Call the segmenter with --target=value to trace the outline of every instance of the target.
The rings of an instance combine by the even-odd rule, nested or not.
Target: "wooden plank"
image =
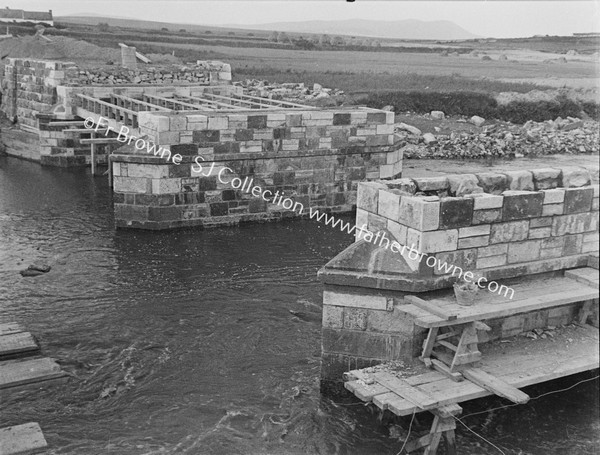
[[[433,358],[431,361],[433,368],[446,376],[450,379],[456,382],[464,381],[464,378],[461,373],[457,372],[452,372],[448,366],[439,360]]]
[[[363,401],[370,402],[375,396],[380,394],[389,392],[388,388],[382,385],[377,383],[373,384],[364,384],[364,382],[358,381],[349,381],[344,383],[344,387],[355,395],[355,396]]]
[[[426,340],[424,341],[422,353],[421,358],[423,360],[430,357],[433,348],[437,339],[438,328],[434,327],[429,330]]]
[[[95,128],[84,128],[78,129],[68,128],[70,129],[65,129],[61,132],[66,133],[79,133],[77,134],[84,133],[88,133],[88,134],[93,132],[100,133],[106,133],[107,129],[104,129],[98,128],[97,132]]]
[[[9,323],[4,323],[0,324],[0,336],[13,334],[23,332],[25,331],[23,327],[20,324],[13,322]]]
[[[49,125],[52,126],[63,126],[67,127],[72,126],[85,126],[85,121],[73,120],[71,121],[58,121],[50,122]]]
[[[583,283],[589,286],[596,287],[599,285],[600,281],[598,271],[590,267],[586,267],[578,269],[571,270],[565,271],[565,277],[572,279],[578,282]]]
[[[600,358],[597,329],[590,327],[588,328],[579,328],[584,336],[567,345],[557,345],[555,350],[544,355],[534,354],[522,349],[516,352],[511,352],[510,345],[507,346],[508,352],[499,353],[492,356],[486,354],[481,361],[481,366],[490,374],[495,376],[515,388],[520,388],[595,369],[600,367]],[[430,396],[439,401],[439,406],[466,401],[491,395],[490,391],[469,381],[454,382],[435,370],[416,376],[409,377],[404,380],[410,384],[419,384],[419,389]],[[387,409],[397,415],[403,416],[412,414],[415,409],[419,412],[419,408],[409,401],[391,392],[374,396],[372,402],[382,409]]]
[[[416,325],[426,328],[445,326],[453,325],[476,321],[482,319],[486,320],[534,311],[568,304],[598,298],[599,291],[588,286],[580,284],[580,289],[554,293],[550,294],[543,293],[541,296],[523,301],[514,301],[501,305],[490,305],[480,308],[470,309],[459,315],[457,319],[453,320],[445,320],[435,316],[418,318],[414,320]]]
[[[14,426],[0,429],[0,455],[12,455],[36,453],[40,450],[44,449],[48,446],[41,429],[38,423],[33,422]]]
[[[31,384],[53,379],[65,377],[66,373],[61,371],[60,367],[53,359],[45,358],[20,361],[18,362],[6,362],[0,363],[0,389],[4,389],[27,384]]]
[[[430,409],[438,406],[438,402],[430,396],[405,381],[386,372],[378,372],[373,374],[374,379],[380,384],[386,387],[398,395],[411,402],[423,410]]]
[[[33,352],[40,350],[32,335],[28,332],[21,332],[8,335],[4,335],[0,336],[0,357],[22,353]]]
[[[445,310],[438,305],[432,302],[428,302],[416,296],[409,295],[405,296],[404,300],[441,318],[447,320],[453,320],[457,319],[458,312]]]
[[[91,139],[79,139],[79,142],[83,144],[108,144],[119,143],[123,143],[123,141],[120,141],[116,138],[97,138]]]
[[[480,369],[471,367],[461,370],[463,376],[472,382],[499,396],[506,398],[515,403],[520,404],[528,403],[530,397],[523,392],[492,375],[491,375]]]

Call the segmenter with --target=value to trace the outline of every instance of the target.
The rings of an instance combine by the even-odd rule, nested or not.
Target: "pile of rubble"
[[[308,87],[303,83],[272,83],[267,81],[252,79],[248,79],[243,81],[235,82],[234,85],[243,87],[246,94],[266,98],[290,101],[307,101],[324,99],[339,95],[344,95],[343,91],[336,89],[325,88],[318,84],[313,84],[312,87]]]
[[[459,122],[468,122],[478,127],[476,131],[461,131],[442,134],[423,133],[416,127],[402,123],[396,124],[395,133],[397,141],[404,141],[404,158],[476,158],[499,157],[517,157],[554,154],[598,153],[600,149],[599,123],[595,121],[583,121],[577,118],[558,119],[541,122],[529,121],[522,126],[509,123],[499,123],[487,124],[483,118],[475,116],[470,119],[460,119]],[[442,131],[437,126],[435,131]]]

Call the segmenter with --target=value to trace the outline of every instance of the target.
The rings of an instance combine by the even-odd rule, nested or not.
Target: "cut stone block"
[[[589,187],[584,188],[570,188],[565,191],[564,206],[564,214],[587,212],[591,210],[593,196],[593,189]]]
[[[393,306],[393,300],[384,296],[343,293],[325,290],[323,293],[323,305],[330,305],[344,307],[361,308],[379,310],[390,310]]]
[[[484,269],[494,267],[499,267],[503,266],[507,264],[507,254],[503,254],[501,255],[478,258],[477,263],[477,269]]]
[[[438,253],[435,256],[437,260],[434,269],[434,275],[440,275],[449,273],[453,273],[454,267],[458,267],[465,271],[474,270],[476,266],[477,254],[477,249],[463,249],[458,251]]]
[[[478,258],[480,258],[505,254],[508,252],[508,246],[507,242],[502,244],[499,244],[478,248],[477,253],[478,251]]]
[[[378,208],[377,213],[384,217],[395,221],[399,219],[400,205],[400,195],[395,193],[399,190],[380,189],[378,196]]]
[[[524,220],[522,221],[518,221],[499,223],[491,226],[490,243],[504,243],[521,241],[527,239],[529,225],[528,221]]]
[[[472,174],[463,174],[459,175],[449,175],[448,179],[450,187],[450,194],[454,196],[459,197],[469,194],[482,193],[483,189],[478,185],[478,180],[476,176]]]
[[[459,249],[469,248],[473,248],[487,246],[489,243],[489,235],[484,235],[482,236],[470,237],[459,239],[458,246]]]
[[[582,187],[590,184],[591,180],[590,172],[586,169],[582,168],[562,168],[562,186],[565,188],[573,188]]]
[[[544,194],[540,192],[510,191],[505,191],[503,194],[504,198],[503,211],[503,221],[509,221],[527,218],[538,217],[542,215]]]
[[[458,246],[458,229],[451,229],[449,230],[444,230],[425,232],[420,233],[420,239],[418,249],[421,253],[433,253],[456,250]]]
[[[579,214],[574,214],[558,216],[554,217],[552,227],[552,236],[562,236],[566,234],[573,234],[587,232],[595,230],[592,215],[591,213],[581,213]]]
[[[506,175],[501,174],[497,173],[490,172],[488,173],[481,173],[476,175],[478,179],[479,186],[482,187],[485,193],[497,195],[508,189],[508,179]]]
[[[543,190],[542,192],[544,195],[544,204],[558,204],[564,202],[565,189],[556,188],[558,189]]]
[[[531,191],[535,189],[533,181],[533,175],[530,171],[520,170],[514,171],[507,171],[503,173],[507,176],[507,182],[509,190]]]
[[[323,305],[322,324],[323,327],[333,328],[340,329],[343,327],[343,312],[344,308],[340,306],[327,305]]]
[[[408,194],[415,194],[417,190],[417,186],[413,180],[408,178],[400,178],[402,179],[389,180],[385,182],[386,186],[391,189],[396,189],[404,192]]]
[[[438,229],[440,221],[440,201],[428,201],[420,197],[402,197],[400,201],[400,207],[398,220],[400,223],[421,231],[429,231]]]
[[[532,171],[534,182],[535,190],[539,190],[557,188],[560,184],[561,169],[545,168],[543,169],[538,169]]]
[[[503,196],[487,194],[488,193],[477,193],[475,194],[468,195],[465,197],[471,197],[474,201],[474,210],[494,209],[498,208],[502,208],[503,204]]]
[[[528,262],[533,261],[539,259],[541,247],[541,240],[535,240],[531,241],[519,242],[509,244],[508,253],[508,263]]]
[[[384,189],[387,187],[385,185],[380,183],[374,182],[362,182],[358,185],[357,194],[357,208],[373,213],[377,213],[378,207],[378,197],[380,189]]]
[[[547,217],[564,214],[564,204],[560,203],[562,204],[548,204],[543,206],[542,215],[542,216]]]
[[[474,237],[476,236],[489,235],[491,231],[491,225],[487,224],[485,225],[481,225],[469,227],[459,228],[459,238]]]
[[[473,213],[473,217],[472,224],[474,225],[492,223],[502,220],[502,209],[491,209],[489,210],[475,210]]]
[[[405,245],[407,240],[407,227],[397,222],[388,219],[387,226],[388,230],[400,245]]]
[[[473,198],[442,198],[440,208],[440,229],[446,229],[467,226],[471,226],[473,215]]]
[[[417,189],[424,192],[429,191],[441,191],[449,189],[449,183],[447,177],[432,177],[430,178],[414,178],[413,181],[417,184]]]
[[[566,235],[564,244],[563,249],[563,256],[567,256],[574,255],[582,253],[583,239],[583,234],[578,234],[574,235]]]

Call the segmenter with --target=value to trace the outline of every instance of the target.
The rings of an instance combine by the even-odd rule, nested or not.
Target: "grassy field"
[[[234,73],[245,78],[258,78],[282,81],[291,79],[284,74],[299,74],[310,78],[319,77],[314,81],[352,92],[361,91],[408,89],[417,88],[414,74],[422,77],[419,89],[445,88],[451,90],[460,89],[463,83],[468,91],[477,88],[482,90],[499,91],[512,90],[498,81],[525,83],[532,88],[533,84],[559,86],[562,79],[572,87],[589,87],[590,83],[597,84],[597,67],[593,62],[571,61],[565,64],[537,61],[486,61],[465,55],[445,57],[437,54],[388,52],[342,51],[310,51],[281,49],[237,48],[222,46],[200,46],[185,44],[170,44],[153,43],[149,46],[155,51],[174,52],[185,60],[194,60],[194,55],[202,55],[211,52],[214,57],[231,63]],[[143,50],[147,43],[139,41],[130,43]],[[445,86],[449,81],[452,86]]]

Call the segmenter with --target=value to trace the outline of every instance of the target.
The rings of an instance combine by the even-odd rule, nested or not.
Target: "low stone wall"
[[[221,182],[216,174],[227,166],[227,181],[237,177],[272,193],[277,192],[303,205],[306,210],[311,206],[338,212],[350,211],[355,207],[357,182],[366,179],[391,178],[402,174],[402,156],[393,143],[393,113],[362,108],[336,110],[290,109],[264,112],[250,111],[216,112],[210,115],[182,111],[170,113],[144,112],[139,115],[139,129],[147,140],[182,156],[182,163],[178,165],[133,147],[120,149],[118,155],[112,155],[115,199],[115,215],[117,226],[150,229],[164,229],[177,227],[226,225],[249,221],[272,220],[299,215],[292,211]],[[198,155],[202,157],[203,174],[215,163],[215,169],[209,177],[193,172]]]
[[[390,241],[410,246],[436,259],[493,280],[510,278],[560,275],[564,269],[588,265],[589,253],[598,253],[598,210],[599,200],[598,167],[592,169],[570,168],[510,172],[362,182],[358,186],[356,225],[386,235]],[[450,287],[456,279],[445,270],[428,267],[423,259],[420,263],[379,243],[368,243],[363,239],[350,246],[319,271],[319,276],[324,285],[323,301],[322,384],[327,387],[340,382],[342,372],[390,360],[412,361],[419,354],[425,334],[402,309],[406,294],[430,292]],[[485,321],[493,330],[479,333],[481,342],[512,336],[535,329],[570,323],[580,303],[508,317]]]

